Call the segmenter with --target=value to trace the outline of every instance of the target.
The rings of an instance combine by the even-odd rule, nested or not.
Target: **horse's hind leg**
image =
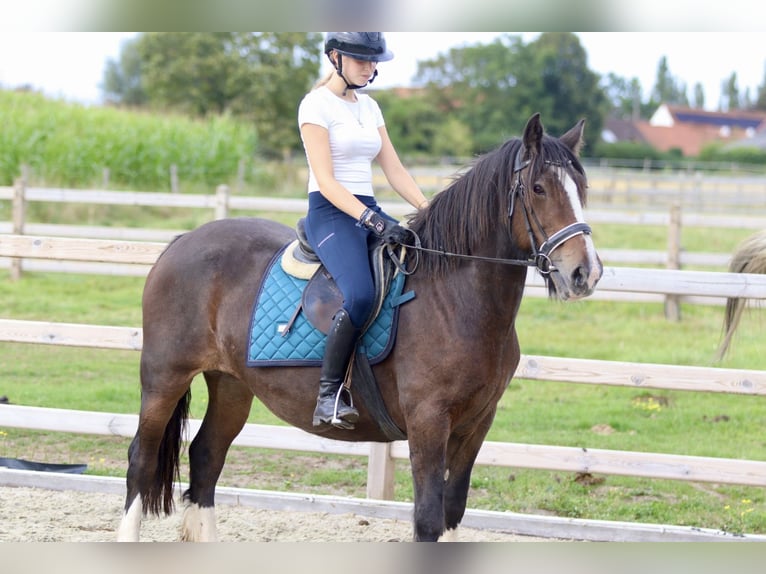
[[[191,381],[189,376],[176,376],[161,380],[170,381],[160,392],[152,382],[158,380],[148,375],[152,371],[145,369],[142,362],[142,391],[138,430],[131,443],[128,452],[129,463],[126,482],[127,490],[123,516],[117,534],[118,541],[138,541],[141,519],[146,512],[158,515],[162,513],[171,514],[173,507],[173,482],[178,472],[178,455],[182,438],[182,429],[187,416],[190,396],[188,392]]]
[[[217,537],[214,503],[215,487],[224,464],[226,455],[231,444],[246,423],[253,398],[252,392],[239,380],[229,375],[219,372],[205,372],[205,379],[207,383],[209,399],[207,410],[200,429],[189,447],[190,471],[190,484],[183,497],[187,503],[181,531],[181,539],[188,541],[216,541]]]

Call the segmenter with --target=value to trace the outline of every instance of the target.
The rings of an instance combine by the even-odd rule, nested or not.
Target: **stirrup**
[[[353,421],[348,421],[339,417],[338,414],[342,392],[346,391],[349,399],[348,407],[355,410],[353,403],[353,398],[350,392],[348,392],[344,385],[341,384],[336,394],[335,399],[332,419],[331,419],[330,424],[337,428],[345,430],[353,430],[355,427],[354,423],[358,420],[358,413]]]
[[[350,430],[354,429],[354,424],[358,419],[358,412],[353,405],[353,397],[349,394],[350,405],[341,404],[341,392],[346,389],[341,385],[338,390],[334,394],[335,399],[333,404],[332,413],[323,417],[317,415],[316,408],[313,418],[312,423],[314,427],[320,427],[326,425],[330,425],[343,430]],[[339,411],[342,406],[345,409],[353,409],[353,412],[346,413],[346,418],[339,417]],[[330,400],[330,396],[326,396],[326,399]],[[318,403],[317,409],[320,407]]]

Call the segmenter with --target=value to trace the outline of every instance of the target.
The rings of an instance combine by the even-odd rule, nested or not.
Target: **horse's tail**
[[[162,513],[169,516],[174,510],[174,482],[180,482],[180,455],[190,410],[191,390],[187,390],[183,397],[179,400],[167,425],[158,450],[158,464],[154,482],[150,491],[143,502],[145,513],[150,513],[158,516]]]
[[[729,272],[740,273],[766,274],[766,231],[760,231],[747,238],[738,246],[733,255],[728,268]],[[716,355],[717,360],[721,360],[726,355],[747,303],[747,299],[739,298],[728,298],[723,323],[723,336]]]

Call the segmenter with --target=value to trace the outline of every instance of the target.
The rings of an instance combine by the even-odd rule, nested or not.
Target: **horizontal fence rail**
[[[758,461],[609,450],[485,441],[475,461],[479,465],[643,477],[648,478],[733,484],[752,486],[766,486],[766,461]],[[0,426],[58,432],[119,436],[132,438],[137,430],[138,416],[123,414],[5,405],[0,411]],[[340,455],[368,456],[379,443],[338,441],[316,436],[292,427],[247,423],[232,444],[239,446]],[[409,450],[406,441],[397,441],[387,446],[386,456],[391,460],[409,460]],[[189,421],[186,440],[190,440],[198,431],[202,421],[194,419]]]
[[[766,299],[766,275],[755,274],[619,267],[606,267],[596,293],[606,291],[654,294],[662,294],[716,297],[737,297],[755,299]],[[0,235],[0,257],[32,259],[43,259],[152,265],[166,247],[166,243],[51,237],[20,235]],[[532,272],[527,283],[533,287],[542,288],[544,284],[542,278]]]
[[[171,230],[117,227],[107,226],[81,226],[58,224],[26,223],[24,227],[24,234],[42,236],[81,238],[168,242],[189,230]],[[664,266],[668,263],[669,257],[668,251],[629,249],[599,248],[598,252],[604,262]],[[726,267],[731,259],[730,253],[696,253],[682,250],[679,254],[681,266],[695,266]],[[0,234],[14,234],[13,225],[8,222],[0,222]],[[766,229],[766,218],[761,226],[759,222],[743,222],[742,228]],[[735,227],[733,224],[724,227]]]
[[[0,200],[12,200],[23,191],[23,200],[29,202],[46,202],[155,207],[171,207],[236,210],[247,211],[266,211],[296,213],[306,213],[309,201],[304,198],[288,198],[245,196],[232,194],[227,186],[219,186],[214,194],[175,193],[47,188],[25,187],[18,189],[11,187],[0,187]],[[668,226],[671,221],[667,209],[677,201],[647,207],[615,206],[585,209],[587,218],[591,223]],[[688,206],[684,206],[684,225],[694,227],[712,227],[756,229],[766,228],[766,217],[749,214],[727,215],[719,213],[696,213]],[[379,203],[389,214],[401,216],[414,211],[410,205],[398,200],[383,200]],[[766,198],[766,178],[762,182],[763,194],[755,197],[753,206],[762,205]]]
[[[585,359],[522,355],[519,366],[514,376],[529,380],[535,380],[674,390],[715,392],[756,395],[766,395],[766,371],[607,361]],[[0,342],[10,342],[44,344],[139,351],[142,347],[142,329],[137,327],[122,327],[5,319],[0,319]]]

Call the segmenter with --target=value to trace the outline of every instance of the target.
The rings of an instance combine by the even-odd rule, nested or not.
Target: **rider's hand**
[[[408,230],[400,225],[395,221],[383,217],[371,209],[367,208],[360,217],[359,222],[362,226],[370,230],[385,243],[394,243],[401,244],[408,240]]]
[[[398,224],[396,224],[386,230],[382,239],[384,243],[397,244],[403,244],[407,242],[409,238],[409,230]]]

